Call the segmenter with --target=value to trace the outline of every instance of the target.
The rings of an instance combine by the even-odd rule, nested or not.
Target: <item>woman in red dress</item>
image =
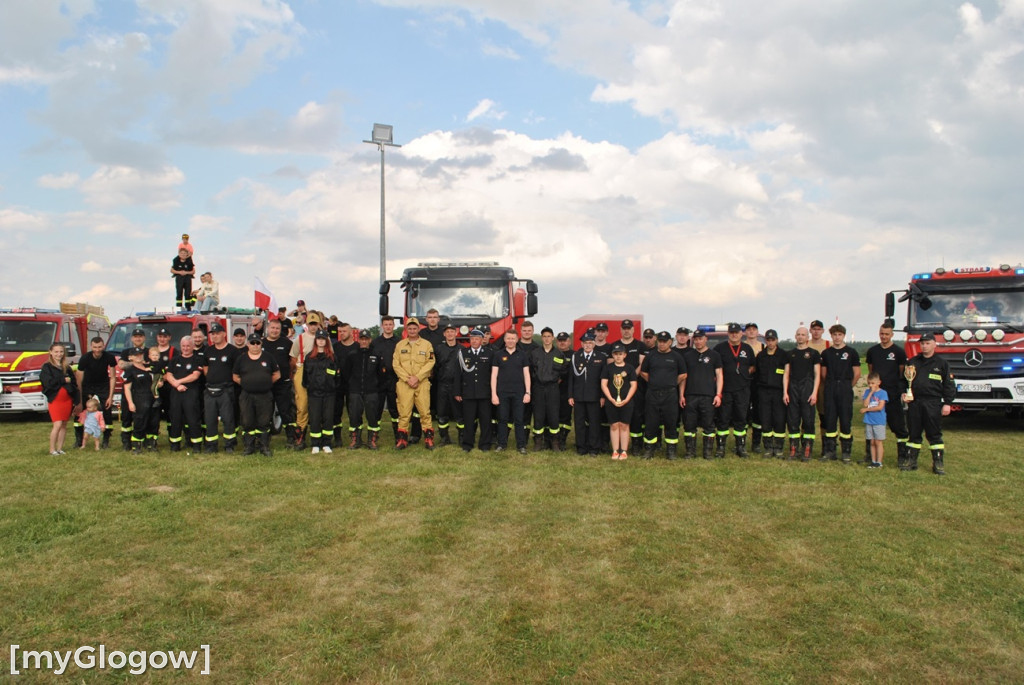
[[[77,403],[78,389],[71,368],[66,359],[66,350],[63,344],[57,343],[50,346],[48,362],[43,366],[40,373],[40,381],[43,393],[48,401],[48,409],[53,425],[50,435],[49,446],[51,455],[65,455],[63,448],[68,423]]]

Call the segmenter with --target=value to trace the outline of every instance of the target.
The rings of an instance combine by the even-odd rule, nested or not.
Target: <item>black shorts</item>
[[[610,402],[606,401],[604,408],[606,414],[607,420],[609,424],[618,423],[623,423],[630,424],[633,413],[633,404],[632,400],[622,407],[617,407]]]

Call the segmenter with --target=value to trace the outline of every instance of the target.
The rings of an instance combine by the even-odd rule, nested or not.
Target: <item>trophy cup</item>
[[[912,384],[917,375],[917,371],[916,367],[909,364],[905,366],[904,376],[908,383],[906,394],[906,402],[910,402],[914,400],[912,389]]]
[[[621,390],[624,385],[624,373],[618,373],[613,375],[613,385],[616,391],[615,394],[617,400],[621,400]]]

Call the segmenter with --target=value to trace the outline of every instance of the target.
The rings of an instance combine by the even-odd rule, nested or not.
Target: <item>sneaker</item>
[[[321,450],[325,453],[332,453],[332,448],[329,446],[324,446]]]
[[[316,446],[312,447],[311,452],[312,454],[316,454],[320,453],[321,450],[319,446]]]
[[[619,455],[619,460],[624,460],[628,459],[628,455],[626,451],[622,451]]]
[[[57,451],[55,450],[48,453],[52,456],[59,456],[60,453]]]
[[[56,453],[59,455],[65,455],[66,453],[64,450],[60,449],[58,449]]]
[[[611,455],[612,460],[619,460],[620,458],[620,453],[617,451],[613,451],[612,456]]]
[[[878,469],[882,468],[883,464],[879,462],[871,462],[867,467],[867,468],[874,469]]]

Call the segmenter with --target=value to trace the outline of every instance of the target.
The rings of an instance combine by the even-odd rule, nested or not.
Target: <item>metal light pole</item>
[[[385,146],[396,147],[402,146],[393,143],[393,126],[375,123],[374,122],[371,139],[362,142],[377,145],[380,152],[381,162],[380,207],[380,281],[383,285],[386,280],[385,216]]]

